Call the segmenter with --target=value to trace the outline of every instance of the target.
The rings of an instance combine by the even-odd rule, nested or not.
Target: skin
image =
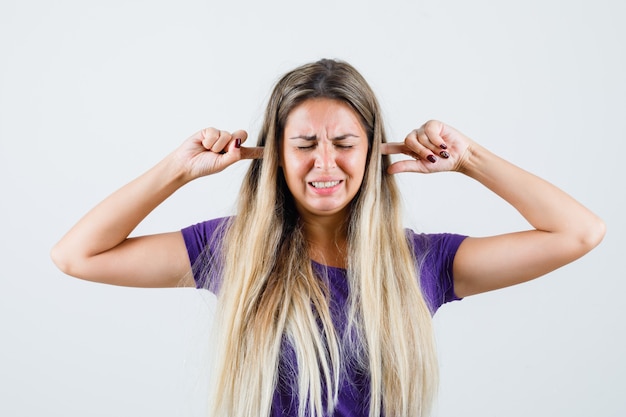
[[[513,285],[541,276],[582,256],[600,243],[606,231],[602,220],[560,189],[491,153],[455,129],[439,121],[430,121],[408,134],[403,142],[382,144],[384,154],[406,154],[408,158],[390,165],[389,173],[429,173],[455,171],[474,179],[511,204],[532,226],[531,230],[480,238],[466,238],[460,246],[453,263],[455,293],[463,297]],[[193,286],[186,248],[180,231],[155,235],[129,238],[130,233],[149,213],[178,189],[196,178],[217,173],[240,160],[262,157],[262,148],[237,147],[238,142],[246,142],[246,131],[227,132],[208,127],[196,133],[149,171],[112,194],[83,217],[53,248],[51,255],[57,266],[67,274],[88,280],[118,285],[145,287],[172,287],[181,285],[180,278],[187,274],[188,278],[182,285]],[[307,101],[294,109],[288,118],[280,158],[288,185],[295,198],[311,248],[311,258],[335,266],[344,266],[345,234],[342,227],[347,205],[360,186],[365,168],[366,143],[362,141],[364,132],[351,108],[334,100],[317,99]],[[323,192],[312,188],[311,181],[340,180],[337,186]],[[300,149],[313,144],[313,149]]]
[[[310,244],[310,255],[316,261],[333,266],[345,267],[346,234],[344,225],[348,214],[348,206],[360,189],[363,179],[369,146],[367,135],[356,113],[346,104],[340,101],[325,99],[315,99],[306,101],[292,110],[285,125],[284,137],[281,144],[280,162],[288,187],[293,196]]]
[[[453,267],[455,292],[460,298],[514,285],[539,277],[582,256],[598,245],[605,235],[605,226],[602,220],[563,191],[544,180],[506,161],[482,147],[455,129],[439,121],[429,121],[406,137],[404,143],[383,145],[383,153],[402,153],[418,157],[394,163],[389,169],[390,173],[410,172],[429,173],[448,171],[457,171],[476,180],[509,203],[525,218],[534,229],[482,238],[466,238],[460,246],[454,260]],[[449,156],[445,158],[437,158],[435,163],[428,160],[428,156],[434,157],[442,151],[443,146]]]

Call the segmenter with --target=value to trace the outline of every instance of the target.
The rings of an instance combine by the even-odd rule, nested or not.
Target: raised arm
[[[190,273],[190,267],[185,245],[180,231],[154,235],[129,238],[130,233],[148,214],[183,185],[199,177],[216,173],[243,158],[261,157],[259,148],[241,148],[240,144],[248,138],[245,130],[232,133],[209,128],[198,132],[190,137],[176,150],[144,174],[112,194],[86,214],[52,249],[51,254],[54,263],[66,274],[87,280],[117,285],[143,287],[194,286]]]
[[[394,163],[389,169],[391,173],[406,172],[431,172],[455,170],[475,179],[515,207],[534,229],[484,238],[467,238],[460,246],[453,264],[455,292],[458,296],[463,297],[513,285],[536,278],[575,260],[588,252],[600,243],[605,233],[605,226],[602,220],[563,191],[546,181],[500,158],[449,126],[437,121],[430,121],[407,136],[404,143],[384,145],[383,153],[404,153],[412,156],[416,159]]]

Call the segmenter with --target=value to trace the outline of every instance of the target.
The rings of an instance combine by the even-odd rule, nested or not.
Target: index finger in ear
[[[381,154],[385,155],[400,154],[404,154],[407,152],[407,148],[405,144],[402,142],[394,142],[392,143],[382,143],[381,146]]]
[[[240,150],[241,159],[263,159],[264,147],[241,147]]]

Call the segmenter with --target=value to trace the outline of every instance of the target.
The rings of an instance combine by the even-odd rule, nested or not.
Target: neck
[[[321,264],[335,267],[346,268],[347,264],[347,218],[344,216],[331,216],[327,217],[314,217],[302,218],[306,238],[309,244],[309,249],[310,257],[315,261]]]

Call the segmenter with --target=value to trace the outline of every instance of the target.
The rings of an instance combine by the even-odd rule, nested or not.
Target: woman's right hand
[[[241,159],[256,159],[262,157],[263,149],[258,147],[246,148],[240,147],[247,139],[248,135],[245,130],[238,130],[232,133],[211,127],[200,130],[188,138],[173,154],[185,175],[185,181],[190,181],[197,178],[219,172]]]
[[[240,146],[247,138],[247,133],[242,130],[231,133],[208,127],[192,135],[167,157],[145,173],[121,188],[101,202],[82,218],[54,247],[51,254],[53,261],[66,274],[93,281],[118,285],[145,287],[168,287],[180,285],[183,277],[189,277],[190,267],[186,248],[180,231],[155,235],[129,238],[130,233],[148,214],[184,184],[196,178],[219,172],[240,159],[262,158],[263,148],[244,148]],[[187,280],[183,285],[193,285],[193,280]]]

